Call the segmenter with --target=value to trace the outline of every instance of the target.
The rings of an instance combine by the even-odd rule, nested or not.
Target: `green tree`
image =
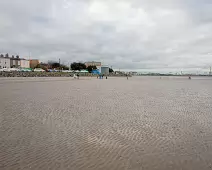
[[[109,72],[111,73],[114,72],[112,68],[109,68]]]
[[[56,69],[60,67],[60,64],[56,62],[55,63],[51,63],[53,64],[51,65],[53,69]]]
[[[78,71],[86,69],[86,65],[83,63],[77,63],[75,62],[71,64],[71,69],[74,70],[80,70]]]
[[[60,66],[62,70],[69,70],[69,67],[64,65],[62,65]]]
[[[87,69],[90,74],[92,71],[92,70],[96,70],[98,68],[95,66],[88,66]]]
[[[38,64],[35,68],[40,68],[44,70],[47,70],[47,64],[43,63]]]

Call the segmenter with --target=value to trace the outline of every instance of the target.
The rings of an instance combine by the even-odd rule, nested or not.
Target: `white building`
[[[0,57],[0,69],[6,68],[10,68],[10,58]]]
[[[20,67],[23,68],[30,68],[30,64],[29,60],[21,59],[20,62]]]
[[[101,66],[101,62],[98,62],[92,61],[90,62],[85,62],[86,67],[91,66]]]
[[[98,66],[100,67],[96,67],[98,68],[100,73],[105,75],[109,75],[109,67],[107,66]]]

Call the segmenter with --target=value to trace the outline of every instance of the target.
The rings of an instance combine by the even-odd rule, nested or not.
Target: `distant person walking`
[[[73,76],[75,80],[77,78],[78,77],[74,74]]]
[[[79,74],[77,74],[77,78],[79,79]]]
[[[128,75],[126,73],[127,81],[128,79]]]

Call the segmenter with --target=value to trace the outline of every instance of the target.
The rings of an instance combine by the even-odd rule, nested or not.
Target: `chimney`
[[[9,58],[9,54],[7,53],[5,56],[5,58]]]

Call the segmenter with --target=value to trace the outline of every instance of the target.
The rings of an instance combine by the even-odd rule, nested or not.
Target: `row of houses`
[[[49,64],[41,63],[36,59],[27,60],[23,58],[20,58],[17,54],[17,56],[8,57],[10,56],[7,54],[4,56],[2,53],[0,56],[0,69],[8,69],[12,68],[25,69],[29,68],[34,69],[38,67],[39,66],[37,65],[46,67],[48,69]],[[95,70],[99,73],[104,74],[106,75],[109,74],[109,67],[107,66],[102,66],[101,62],[98,62],[92,61],[90,62],[85,62],[86,67],[91,66],[96,66],[97,68],[97,70]]]
[[[39,64],[39,60],[27,60],[23,58],[21,58],[17,55],[16,57],[12,56],[13,57],[9,57],[7,53],[4,57],[4,55],[0,55],[0,69],[8,68],[6,69],[13,68],[34,68]]]

